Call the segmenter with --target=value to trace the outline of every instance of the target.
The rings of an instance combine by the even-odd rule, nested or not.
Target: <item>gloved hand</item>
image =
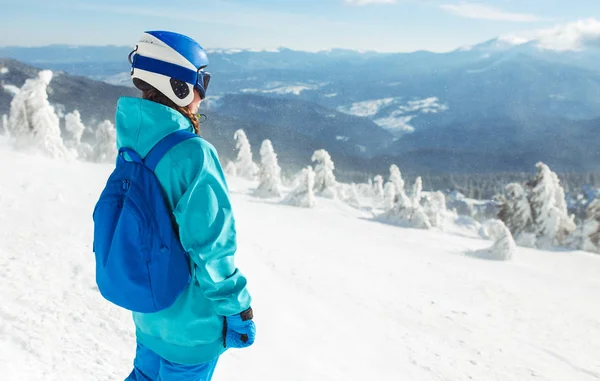
[[[248,310],[236,315],[226,317],[224,327],[224,348],[245,348],[251,346],[255,340],[256,328],[254,322],[252,321],[253,317],[253,312],[250,307]]]

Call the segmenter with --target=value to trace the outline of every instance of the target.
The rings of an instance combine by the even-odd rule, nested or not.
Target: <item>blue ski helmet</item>
[[[162,93],[176,104],[183,107],[189,105],[192,101],[194,88],[198,91],[203,100],[206,96],[206,92],[210,79],[210,74],[204,71],[209,62],[205,50],[194,40],[184,35],[166,31],[146,31],[129,57],[131,65],[131,74],[134,84],[141,90],[146,90],[149,84]]]

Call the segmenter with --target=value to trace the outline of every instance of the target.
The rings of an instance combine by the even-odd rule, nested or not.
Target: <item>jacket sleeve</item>
[[[183,247],[190,255],[196,266],[196,278],[200,283],[203,293],[212,303],[217,314],[223,316],[235,315],[250,307],[251,299],[246,286],[247,280],[234,264],[234,256],[237,249],[235,223],[224,174],[215,151],[205,144],[199,144],[202,152],[194,152],[194,157],[187,158],[176,163],[181,180],[187,187],[174,209],[175,218],[179,228],[180,239]]]

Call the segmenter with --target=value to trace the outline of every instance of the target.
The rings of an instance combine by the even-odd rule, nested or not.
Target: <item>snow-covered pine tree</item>
[[[338,199],[351,206],[355,208],[359,208],[361,207],[359,194],[358,189],[355,183],[349,184],[338,183],[337,191],[337,195]],[[372,189],[372,186],[369,187],[368,184],[363,184],[371,189]]]
[[[535,178],[529,185],[530,189],[530,203],[532,210],[532,216],[534,231],[538,239],[538,247],[545,248],[551,248],[553,244],[558,231],[558,217],[555,211],[555,195],[554,184],[549,167],[542,163],[536,164],[537,174]]]
[[[382,175],[378,175],[374,177],[373,182],[373,194],[375,201],[375,205],[379,205],[382,201],[384,196],[384,181]]]
[[[503,221],[506,226],[514,237],[518,237],[524,233],[532,233],[533,224],[531,206],[524,189],[519,183],[510,183],[505,188],[505,193],[502,198],[498,218]]]
[[[422,184],[419,177],[415,183],[412,197],[405,202],[403,202],[401,198],[394,197],[395,201],[393,207],[381,215],[377,217],[378,220],[389,223],[405,227],[409,227],[423,229],[428,229],[432,227],[428,217],[420,203]],[[388,196],[392,190],[396,191],[395,187],[391,181],[386,184],[385,194],[386,192],[386,203],[389,202]],[[398,193],[394,192],[396,197]],[[418,198],[419,202],[415,202]]]
[[[443,193],[439,191],[427,194],[423,199],[423,209],[432,227],[443,227],[444,217],[447,211],[446,205],[446,201],[445,197]]]
[[[566,201],[565,192],[556,173],[551,172],[553,184],[554,184],[555,198],[555,205],[557,209],[559,217],[559,225],[556,240],[556,244],[563,246],[568,245],[571,238],[570,235],[576,231],[577,227],[574,221],[574,216],[569,216]]]
[[[5,114],[3,114],[2,117],[0,133],[3,134],[7,135],[8,133],[8,116]]]
[[[393,209],[395,205],[396,191],[395,185],[390,181],[388,181],[385,185],[384,190],[384,194],[382,208],[385,211],[389,211]]]
[[[560,181],[556,173],[551,171],[551,175],[554,189],[554,193],[555,205],[558,209],[561,214],[568,215],[568,211],[567,206],[565,194],[564,190],[560,183]]]
[[[412,192],[410,201],[413,207],[416,208],[420,207],[421,205],[422,182],[422,177],[418,177],[415,182],[414,186],[413,187],[413,192]]]
[[[494,244],[489,248],[467,253],[470,255],[481,259],[498,260],[506,261],[511,259],[516,251],[516,245],[512,236],[509,230],[501,220],[495,219],[486,222],[483,226],[484,231],[490,239],[494,240]]]
[[[224,171],[227,176],[232,177],[236,177],[237,175],[237,169],[235,163],[231,161],[228,161],[227,165],[225,167]]]
[[[390,167],[390,174],[389,181],[394,184],[396,192],[394,203],[400,203],[403,205],[408,206],[411,201],[406,194],[405,187],[405,182],[402,177],[400,170],[397,165],[393,164]]]
[[[556,196],[564,195],[564,192],[557,181],[556,175],[552,172],[548,166],[540,162],[536,165],[537,171],[536,177],[528,184],[530,188],[530,195],[529,199],[532,211],[533,229],[537,237],[537,246],[540,248],[550,248],[556,245],[565,245],[568,235],[577,228],[571,218],[565,213],[563,207],[564,200],[556,200]]]
[[[254,180],[259,171],[258,166],[253,162],[252,155],[251,146],[247,137],[245,133],[241,128],[234,133],[234,138],[236,141],[236,148],[238,152],[236,163],[237,175],[243,177],[247,179]]]
[[[255,193],[260,197],[281,197],[282,192],[281,173],[281,169],[278,163],[277,156],[273,148],[271,141],[267,139],[263,141],[260,149],[261,161],[259,173],[259,185]]]
[[[398,166],[394,164],[393,163],[390,167],[390,172],[389,181],[391,181],[399,192],[401,190],[404,191],[405,184]]]
[[[85,128],[84,124],[82,123],[80,114],[78,110],[74,110],[73,112],[65,115],[65,130],[69,133],[70,137],[64,140],[65,146],[70,149],[74,150],[79,158],[85,160],[93,159],[93,147],[87,143],[81,141]]]
[[[586,217],[583,223],[582,230],[583,240],[581,249],[590,252],[600,253],[600,199],[596,199],[590,203],[586,211]]]
[[[99,162],[114,163],[117,157],[116,140],[116,131],[114,126],[108,119],[98,125],[95,134],[96,139],[94,156],[96,161]]]
[[[282,202],[289,205],[312,208],[316,205],[316,201],[314,191],[314,186],[315,174],[311,166],[303,169],[297,178],[295,187]]]
[[[357,187],[355,183],[351,183],[349,193],[347,200],[345,202],[351,206],[355,208],[359,208],[361,207],[359,194],[358,195]]]
[[[81,142],[81,140],[85,127],[81,120],[81,116],[78,110],[74,110],[74,111],[65,115],[65,130],[69,133],[69,137],[64,139],[64,143],[67,148],[77,148]]]
[[[52,71],[45,70],[38,72],[38,77],[34,79],[28,79],[20,90],[11,101],[10,111],[7,125],[7,129],[16,146],[21,148],[32,147],[36,148],[50,157],[59,158],[71,157],[70,153],[64,145],[61,136],[58,117],[48,100],[47,88],[53,77]]]
[[[337,195],[336,188],[337,188],[337,184],[334,173],[335,166],[329,154],[326,150],[322,149],[314,152],[311,160],[317,163],[315,169],[315,194],[326,198],[335,199]]]
[[[417,207],[418,208],[413,208],[410,217],[410,226],[414,228],[421,229],[431,229],[432,225],[427,215],[421,206]]]

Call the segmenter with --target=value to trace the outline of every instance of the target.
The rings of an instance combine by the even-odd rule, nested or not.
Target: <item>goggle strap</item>
[[[138,69],[147,71],[167,76],[187,83],[196,86],[198,76],[198,72],[178,65],[166,62],[137,54],[133,56],[132,69]]]

